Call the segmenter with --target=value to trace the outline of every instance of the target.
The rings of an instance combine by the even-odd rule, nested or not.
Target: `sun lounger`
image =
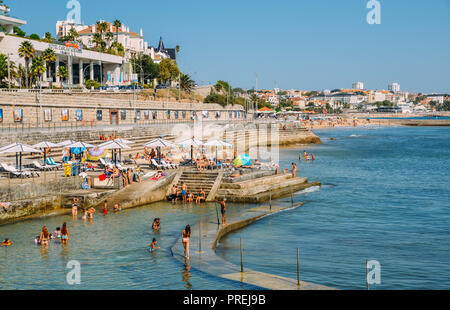
[[[9,166],[3,163],[0,164],[4,171],[13,175],[17,177],[31,177],[33,176],[31,172],[27,170],[23,171],[18,171],[15,167]]]
[[[150,166],[154,169],[159,169],[157,170],[164,169],[165,169],[163,165],[158,164],[155,160],[156,159],[151,159],[151,164]]]
[[[167,163],[163,160],[161,158],[161,164],[164,166],[168,166],[170,168],[174,169],[178,168],[178,165],[176,164]]]
[[[46,160],[46,164],[52,166],[53,166],[58,169],[63,166],[61,165],[63,164],[54,161],[54,159],[50,157],[49,156]]]
[[[42,166],[38,161],[33,161],[32,164],[35,168],[41,171],[51,170],[55,168],[56,168],[56,166],[50,165],[46,165]]]

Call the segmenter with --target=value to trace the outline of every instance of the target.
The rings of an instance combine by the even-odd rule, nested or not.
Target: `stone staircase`
[[[222,172],[194,171],[184,171],[178,180],[177,185],[180,190],[183,182],[187,185],[188,192],[191,191],[196,197],[200,192],[202,188],[205,191],[207,200],[212,200],[215,198],[210,196],[210,193],[215,191],[213,188],[217,188],[219,186],[215,186],[216,182],[221,182],[218,179],[219,175],[221,180]],[[216,194],[212,193],[214,196]]]

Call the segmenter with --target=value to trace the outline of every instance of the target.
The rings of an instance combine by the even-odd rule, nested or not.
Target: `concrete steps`
[[[196,197],[202,188],[205,192],[207,198],[210,193],[213,187],[214,186],[219,175],[219,172],[184,171],[178,180],[177,185],[178,188],[181,189],[183,181],[187,186],[187,190],[192,192]]]

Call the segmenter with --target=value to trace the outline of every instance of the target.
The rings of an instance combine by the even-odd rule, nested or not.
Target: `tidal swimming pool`
[[[110,212],[107,216],[103,216],[100,211],[96,213],[92,222],[82,220],[80,215],[76,221],[71,215],[39,218],[0,227],[0,238],[8,238],[14,242],[14,246],[0,249],[0,289],[169,289],[250,289],[254,287],[208,275],[193,268],[189,269],[172,256],[170,249],[178,239],[186,224],[194,225],[201,217],[209,215],[216,216],[215,204],[205,204],[201,206],[180,204],[173,206],[165,201],[148,206],[125,210],[116,214]],[[51,242],[48,248],[34,245],[34,237],[38,235],[45,224],[52,233],[56,227],[61,227],[63,222],[67,222],[71,238],[68,245],[64,246],[56,242]],[[69,285],[66,280],[67,273],[72,269],[67,269],[67,263],[73,259],[81,263],[81,283],[77,285]],[[156,238],[161,249],[151,253],[147,250],[152,238]],[[154,233],[151,226],[155,217],[161,218],[161,231]],[[229,204],[228,212],[236,212],[242,208],[253,207]]]

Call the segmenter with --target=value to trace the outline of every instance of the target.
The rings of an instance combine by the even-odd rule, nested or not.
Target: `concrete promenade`
[[[240,267],[227,261],[216,255],[215,249],[221,238],[233,231],[237,230],[263,218],[270,215],[300,207],[303,203],[290,207],[273,206],[270,211],[268,206],[263,206],[228,214],[227,219],[228,225],[224,227],[217,224],[217,217],[214,215],[205,217],[195,225],[191,226],[192,233],[190,240],[190,258],[189,262],[191,267],[211,275],[259,287],[263,289],[278,290],[327,290],[334,289],[328,287],[303,281],[300,281],[300,287],[297,283],[297,280],[276,275],[252,270],[245,267],[245,243],[243,252],[244,270],[242,273]],[[172,252],[175,258],[186,264],[181,237],[172,248]],[[294,259],[293,268],[296,268]],[[300,279],[301,277],[301,267],[300,269]]]

